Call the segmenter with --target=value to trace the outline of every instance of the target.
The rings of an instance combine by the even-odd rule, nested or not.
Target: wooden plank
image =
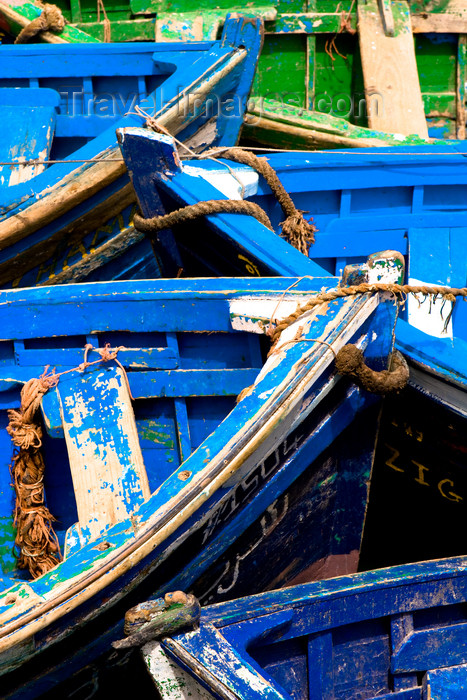
[[[186,401],[184,397],[177,397],[174,401],[175,418],[178,444],[180,459],[180,463],[186,460],[191,453],[190,427],[189,425]],[[180,357],[178,341],[176,333],[167,333],[166,337],[168,347],[176,354],[178,358]]]
[[[466,68],[467,62],[467,35],[463,34],[459,36],[458,44],[457,61],[456,84],[456,115],[457,139],[466,139],[466,121],[467,117],[466,106],[466,88],[467,72]]]
[[[134,399],[142,399],[162,397],[176,399],[193,396],[236,396],[247,386],[251,385],[257,378],[260,368],[193,370],[153,371],[132,372],[128,373],[128,381],[131,392]],[[42,402],[42,409],[48,433],[55,436],[62,435],[63,416],[58,412],[57,393],[48,391]],[[191,453],[187,419],[183,422],[182,406],[178,403],[177,419],[180,423],[180,430],[184,435],[180,448],[184,459]],[[23,374],[24,381],[32,375],[39,374],[42,368],[29,368]],[[62,378],[59,387],[64,383]],[[18,380],[21,375],[17,373]],[[72,373],[75,378],[77,373]]]
[[[395,33],[394,19],[391,8],[391,0],[379,0],[379,5],[380,13],[383,24],[385,31],[386,36],[394,37]]]
[[[309,696],[309,700],[331,700],[334,694],[333,681],[333,652],[332,635],[329,631],[324,633],[309,637],[307,643],[308,668]]]
[[[0,119],[3,127],[0,136],[0,188],[28,181],[47,168],[43,163],[36,164],[20,165],[22,163],[37,159],[41,161],[48,159],[54,136],[56,121],[56,109],[59,105],[60,97],[56,91],[48,88],[0,88]],[[2,166],[1,162],[10,163]]]
[[[402,672],[417,672],[432,668],[462,664],[467,662],[467,623],[459,623],[450,625],[430,628],[414,631],[408,635],[391,658],[391,669],[393,673]]]
[[[391,6],[395,24],[394,37],[386,36],[376,0],[369,0],[365,3],[360,0],[358,7],[359,38],[367,106],[369,126],[380,131],[400,133],[404,135],[417,134],[423,138],[428,138],[428,133],[415,58],[414,44],[409,10],[405,2],[394,1]]]
[[[467,665],[462,665],[431,670],[425,675],[423,686],[423,700],[464,700],[466,696],[467,680]]]
[[[194,632],[189,641],[189,648],[183,639],[183,645],[172,639],[164,639],[163,648],[168,649],[171,655],[182,660],[195,676],[203,679],[206,668],[211,679],[215,679],[216,690],[221,687],[224,691],[221,697],[242,698],[246,697],[265,700],[284,700],[288,697],[273,679],[262,673],[253,663],[249,663],[239,651],[231,645],[215,627],[210,625],[203,625]],[[287,620],[287,612],[282,615]]]
[[[85,538],[96,538],[105,528],[126,518],[140,504],[151,495],[138,437],[131,401],[123,371],[115,366],[77,374],[73,373],[62,378],[57,389],[60,400],[60,409],[68,451],[81,531]]]
[[[25,367],[46,365],[50,363],[50,356],[52,351],[55,365],[62,367],[75,367],[82,363],[84,358],[84,352],[83,347],[69,348],[45,348],[29,349],[24,347],[24,342],[15,341],[15,356],[17,365]],[[118,359],[125,368],[136,369],[176,369],[178,365],[178,356],[170,347],[154,347],[150,348],[123,348],[119,350]],[[92,349],[88,354],[88,361],[99,359],[99,355]],[[90,342],[95,348],[97,342],[94,337]]]
[[[321,145],[331,148],[336,147],[360,147],[393,145],[415,145],[424,143],[424,139],[413,135],[409,138],[404,138],[400,135],[396,136],[377,130],[351,124],[345,119],[322,112],[300,109],[293,105],[285,105],[275,100],[257,96],[250,99],[249,110],[246,115],[244,128],[249,138],[269,144],[268,139],[274,138],[277,132],[282,141],[278,143],[278,135],[275,142],[282,146],[288,146],[292,148],[305,147],[309,148]],[[357,104],[359,110],[364,108],[363,99]]]
[[[431,3],[419,2],[411,3],[413,12],[412,19],[413,31],[420,33],[447,33],[458,34],[467,32],[467,6],[464,0],[444,0],[439,7],[433,7]]]

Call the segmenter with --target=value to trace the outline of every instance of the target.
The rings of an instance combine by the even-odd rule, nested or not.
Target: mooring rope
[[[314,234],[317,229],[312,222],[304,219],[303,212],[296,208],[289,194],[285,189],[275,171],[264,156],[260,158],[254,154],[239,147],[224,147],[212,149],[205,153],[198,154],[170,134],[170,132],[156,120],[138,107],[134,109],[138,115],[146,118],[145,125],[157,132],[171,136],[177,144],[187,150],[194,159],[210,159],[226,166],[241,186],[241,196],[243,197],[243,186],[238,177],[227,164],[219,161],[220,157],[249,166],[265,179],[279,203],[286,217],[285,221],[280,223],[282,236],[294,247],[304,254],[308,256],[308,247],[315,241]],[[154,217],[152,221],[154,226],[158,226],[157,221],[160,217]],[[261,210],[265,218],[270,222],[265,212]],[[145,220],[138,216],[138,223]],[[251,212],[251,214],[261,221],[257,215]],[[217,213],[212,210],[206,213]],[[269,222],[268,228],[273,229]],[[240,213],[250,213],[246,210]],[[191,207],[197,207],[197,203]]]
[[[457,297],[467,299],[467,288],[456,288],[441,286],[388,284],[377,282],[336,288],[327,292],[321,292],[310,298],[304,305],[298,306],[294,313],[277,322],[273,320],[278,307],[284,298],[285,293],[273,312],[266,334],[270,337],[272,345],[267,357],[278,354],[285,345],[304,342],[317,342],[327,344],[335,356],[337,373],[350,375],[366,390],[382,394],[400,391],[408,381],[408,366],[402,355],[396,351],[391,350],[389,369],[378,372],[373,371],[364,363],[363,354],[356,346],[348,344],[336,353],[330,345],[320,339],[309,339],[301,337],[303,326],[298,329],[295,337],[285,342],[278,349],[277,344],[283,331],[298,320],[306,313],[318,305],[344,297],[384,292],[393,294],[399,305],[401,300],[412,294],[418,299],[418,293],[435,301],[438,297],[454,304]],[[244,388],[237,397],[237,404],[253,391],[254,384]],[[453,306],[444,322],[444,330],[448,326],[453,310]],[[396,330],[394,324],[393,337]],[[299,279],[290,288],[298,283]]]
[[[454,304],[457,297],[467,298],[467,288],[455,288],[443,286],[389,284],[377,282],[336,288],[327,292],[323,292],[316,295],[286,318],[276,323],[269,333],[274,348],[283,330],[293,323],[302,315],[317,305],[340,298],[368,293],[387,292],[392,294],[396,297],[404,298],[409,294],[416,295],[421,294],[434,300],[439,297]],[[452,309],[445,321],[445,329],[452,314]]]
[[[353,344],[347,344],[338,351],[335,362],[335,367],[338,374],[350,376],[365,390],[375,394],[386,395],[390,393],[399,393],[406,385],[409,378],[409,369],[406,361],[400,352],[396,351],[391,355],[391,368],[389,369],[378,371],[373,370],[366,365],[362,350]]]
[[[146,219],[137,213],[134,216],[133,222],[136,229],[144,233],[154,233],[161,230],[214,213],[236,213],[247,214],[253,216],[272,231],[273,229],[270,221],[267,215],[261,207],[255,203],[244,200],[209,200],[184,207],[164,215]]]
[[[17,37],[14,43],[19,44],[25,43],[29,41],[38,34],[44,31],[51,31],[59,34],[64,29],[66,22],[61,10],[55,5],[38,3],[43,9],[40,15],[23,28]]]
[[[97,21],[99,24],[101,20],[100,17],[101,10],[102,11],[104,19],[103,18],[104,36],[104,43],[111,43],[111,23],[107,15],[103,0],[97,0]]]
[[[265,157],[259,157],[248,151],[235,147],[220,151],[222,157],[249,166],[261,175],[266,181],[280,205],[286,217],[285,221],[280,224],[283,237],[303,254],[307,255],[309,246],[315,241],[314,234],[317,230],[313,223],[304,219],[303,212],[297,209],[290,196],[282,184],[275,171]]]
[[[8,410],[9,423],[7,430],[16,448],[11,467],[11,471],[16,498],[14,513],[14,525],[17,529],[14,545],[20,549],[17,564],[19,569],[28,569],[34,579],[55,566],[60,560],[58,541],[52,525],[54,518],[45,504],[45,495],[43,482],[45,467],[40,448],[42,444],[42,429],[37,416],[42,397],[48,391],[49,385],[40,378],[33,378],[26,383],[21,392],[21,406],[19,411]]]

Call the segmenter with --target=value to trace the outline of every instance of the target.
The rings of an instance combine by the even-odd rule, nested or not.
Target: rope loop
[[[393,353],[390,365],[391,369],[387,370],[377,371],[373,370],[366,365],[362,350],[351,344],[347,344],[338,351],[335,362],[335,367],[338,374],[350,376],[364,389],[372,393],[383,395],[394,393],[399,393],[407,384],[409,377],[409,369],[406,361],[400,352],[396,351]]]

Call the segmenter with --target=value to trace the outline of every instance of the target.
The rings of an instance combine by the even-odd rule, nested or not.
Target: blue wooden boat
[[[309,257],[333,274],[340,275],[346,264],[364,261],[374,250],[393,249],[407,256],[411,242],[408,229],[441,229],[440,236],[448,229],[467,227],[466,199],[467,191],[467,165],[464,141],[452,145],[354,149],[336,152],[288,152],[267,154],[267,159],[296,205],[317,228],[315,241],[309,249]],[[140,205],[142,215],[147,218],[164,214],[182,206],[212,199],[240,199],[240,186],[244,187],[243,198],[261,206],[268,216],[275,232],[279,233],[284,215],[267,182],[250,167],[233,161],[202,159],[181,162],[171,154],[177,149],[169,140],[156,135],[141,133],[136,129],[125,129],[118,137]],[[227,213],[214,215],[198,222],[199,231],[195,255],[182,226],[178,228],[176,237],[187,275],[199,275],[210,269],[212,274],[240,271],[246,274],[311,274],[312,266],[308,266],[281,241],[269,234],[266,226],[250,217]],[[200,245],[206,238],[225,254],[216,257],[209,247]],[[157,250],[164,266],[163,252],[160,243]],[[447,242],[440,239],[439,249]],[[442,282],[450,284],[447,276]]]
[[[233,144],[237,141],[247,98],[262,41],[262,25],[260,20],[238,17],[227,20],[221,40],[178,44],[155,43],[20,45],[3,45],[0,72],[0,109],[4,126],[0,147],[0,190],[3,194],[0,210],[0,287],[24,286],[82,280],[90,276],[95,268],[108,264],[98,279],[153,277],[155,273],[150,245],[131,228],[135,195],[128,180],[115,137],[116,125],[141,125],[146,115],[157,116],[159,124],[196,152],[213,145]],[[130,229],[134,235],[123,236]]]
[[[343,298],[340,287],[327,302],[318,304],[285,327],[268,359],[266,330],[325,289],[334,289],[338,279],[326,276],[312,279],[287,278],[187,280],[132,281],[10,290],[0,292],[1,345],[0,386],[2,429],[1,518],[0,668],[3,697],[35,697],[102,651],[118,631],[122,606],[175,587],[188,587],[217,567],[226,551],[263,517],[262,541],[266,542],[287,512],[287,492],[298,501],[297,482],[312,508],[306,522],[309,550],[291,537],[290,564],[295,573],[326,558],[355,566],[363,525],[380,398],[335,373],[334,356],[344,344],[356,343],[375,370],[385,369],[392,346],[395,307],[388,295],[368,294]],[[365,269],[369,281],[384,277],[395,282],[402,270],[400,259],[385,254]],[[252,576],[242,569],[228,586],[231,595]],[[268,561],[269,582],[282,575],[284,561]],[[9,466],[14,439],[13,474],[17,499],[15,506]],[[28,409],[40,403],[44,428]],[[20,557],[16,562],[11,549],[15,542]],[[258,570],[260,565],[261,542],[257,542]],[[57,545],[64,554],[58,562]]]
[[[170,271],[178,257],[187,274],[244,274],[314,275],[317,263],[333,274],[365,258],[371,251],[389,248],[400,251],[406,259],[406,283],[465,287],[467,281],[466,226],[467,167],[464,150],[457,145],[439,147],[357,150],[341,153],[279,153],[268,155],[268,159],[295,203],[318,228],[307,258],[278,235],[284,215],[268,184],[251,167],[230,161],[228,170],[221,161],[191,160],[181,164],[173,158],[173,146],[167,137],[143,136],[129,129],[118,136],[145,217],[157,216],[199,201],[239,197],[242,184],[245,198],[261,206],[268,215],[275,233],[251,216],[229,213],[212,214],[198,221],[195,238],[190,227],[178,226],[153,236],[161,268]],[[467,484],[465,473],[465,419],[467,415],[466,305],[459,299],[448,322],[451,302],[422,303],[410,295],[404,307],[399,310],[395,344],[408,360],[411,372],[408,388],[402,397],[385,399],[359,566],[369,568],[464,553],[463,530]],[[231,552],[232,562],[243,552]],[[439,514],[437,518],[426,518],[427,512]]]
[[[142,648],[149,670],[163,699],[237,698],[243,700],[306,698],[313,700],[401,699],[410,700],[464,700],[467,686],[467,578],[465,557],[400,566],[288,588],[202,608],[199,627],[175,635],[168,625],[169,636],[160,642],[150,641]],[[160,611],[159,633],[164,634],[164,615],[168,622],[169,609]]]

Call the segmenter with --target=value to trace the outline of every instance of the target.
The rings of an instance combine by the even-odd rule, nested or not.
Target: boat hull
[[[267,360],[251,391],[225,419],[131,517],[108,528],[98,537],[71,551],[58,567],[34,581],[14,587],[26,603],[24,613],[11,608],[5,595],[0,619],[3,631],[1,665],[4,697],[32,697],[52,687],[103,651],[112,638],[120,634],[122,609],[152,594],[191,586],[203,576],[217,577],[219,560],[252,525],[247,540],[261,518],[272,518],[275,525],[281,525],[283,517],[276,509],[292,495],[299,499],[297,481],[309,482],[311,505],[325,510],[329,507],[345,508],[349,495],[355,496],[352,527],[329,516],[329,533],[322,539],[322,520],[313,516],[309,522],[311,540],[322,541],[319,553],[314,547],[292,566],[294,574],[328,555],[354,556],[365,518],[368,471],[374,446],[374,434],[369,423],[364,461],[350,477],[345,471],[355,469],[355,456],[342,450],[340,461],[325,457],[336,436],[351,427],[362,411],[376,416],[375,398],[333,372],[333,354],[342,344],[353,341],[361,344],[375,369],[384,367],[391,344],[394,310],[392,302],[373,296],[341,300],[324,308],[322,315],[311,314],[300,328],[311,336],[312,342],[301,350],[294,326],[287,331],[296,339]],[[235,292],[223,290],[224,280],[200,281],[159,281],[160,289],[151,292],[151,282],[139,283],[138,290],[116,283],[6,292],[4,308],[11,317],[11,327],[5,316],[2,335],[7,335],[20,311],[28,336],[43,338],[60,318],[60,332],[76,339],[89,328],[135,328],[145,319],[145,328],[179,328],[186,314],[185,332],[202,327],[214,344],[216,323],[226,333],[231,323],[257,325],[259,321],[239,314],[238,304],[229,311],[225,301],[230,297],[262,298],[269,285],[275,292],[268,308],[283,304],[292,281],[278,277],[272,280],[242,281]],[[28,341],[18,352],[19,367],[6,366],[3,370],[4,401],[7,406],[18,381],[38,372],[34,364],[44,356],[42,341]],[[141,393],[141,370],[132,369],[133,349],[120,351],[137,404]],[[327,278],[295,281],[299,290],[289,304],[292,310],[306,288],[321,289]],[[55,348],[58,341],[53,338],[47,354],[73,363],[75,350]],[[55,393],[44,404],[44,417],[52,435],[58,431],[53,416]],[[283,576],[284,562],[279,559],[269,571],[270,583]],[[169,381],[161,390],[165,401],[174,392],[175,408],[181,400]],[[342,540],[336,553],[331,533],[342,527]],[[185,391],[190,392],[190,375],[200,370],[184,371]],[[217,388],[206,387],[204,396],[216,395]],[[320,327],[327,341],[316,342]],[[229,594],[235,593],[235,583],[230,582]],[[82,301],[89,292],[89,306]],[[122,303],[125,314],[118,320]],[[25,687],[25,674],[32,680]]]

